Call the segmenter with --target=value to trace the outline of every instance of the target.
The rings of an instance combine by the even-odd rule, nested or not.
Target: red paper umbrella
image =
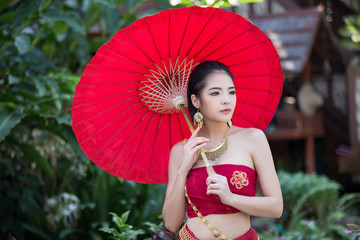
[[[72,107],[73,128],[80,146],[89,158],[106,171],[121,178],[144,183],[167,183],[169,151],[174,144],[190,136],[190,132],[184,117],[180,114],[173,103],[186,97],[186,88],[189,75],[194,66],[205,60],[219,61],[227,65],[233,73],[237,96],[237,104],[233,117],[233,124],[242,127],[254,127],[264,130],[272,119],[282,92],[282,73],[278,55],[269,38],[254,25],[237,14],[214,8],[191,7],[187,8],[165,10],[153,16],[142,18],[130,26],[116,33],[110,41],[99,48],[96,54],[85,68],[80,81],[75,90],[75,95]]]

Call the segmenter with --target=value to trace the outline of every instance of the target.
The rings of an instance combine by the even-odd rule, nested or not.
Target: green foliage
[[[360,51],[360,16],[358,15],[348,15],[343,18],[345,23],[346,24],[339,29],[339,33],[343,38],[341,42],[344,48],[354,51]]]
[[[340,28],[339,28],[338,32],[342,37],[341,41],[341,45],[346,49],[352,51],[359,52],[360,50],[360,16],[358,15],[348,15],[343,18],[345,25]],[[360,57],[358,56],[351,60],[350,65],[358,65],[360,62]]]
[[[330,206],[327,204],[337,198],[340,185],[324,176],[319,176],[315,174],[310,175],[300,172],[292,174],[279,170],[278,175],[282,191],[284,202],[284,211],[282,219],[284,223],[291,224],[291,219],[299,219],[303,217],[301,215],[313,216],[317,214],[321,217],[328,207]]]
[[[337,198],[338,186],[330,185],[318,186],[313,188],[306,192],[302,197],[298,199],[291,212],[291,218],[289,222],[289,228],[291,229],[293,225],[303,218],[308,217],[313,217],[315,216],[317,220],[320,224],[324,224],[326,221],[327,213],[331,211],[330,204]]]
[[[152,221],[156,219],[164,193],[164,186],[144,186],[119,180],[94,166],[81,150],[72,131],[70,109],[76,84],[79,80],[79,74],[99,46],[107,41],[117,31],[138,19],[137,9],[144,0],[84,0],[78,1],[31,0],[27,1],[1,1],[0,6],[0,162],[0,238],[4,239],[12,235],[18,240],[25,239],[100,239],[105,235],[97,229],[110,222],[108,211],[122,212],[136,207],[129,221],[136,226],[142,220]],[[76,202],[65,204],[63,196],[68,196]],[[125,5],[121,14],[118,10],[118,4]],[[155,11],[149,8],[143,15]],[[99,29],[94,35],[92,28]]]
[[[144,222],[143,225],[146,226],[148,231],[150,232],[151,238],[146,238],[146,240],[151,239],[162,240],[160,239],[167,240],[176,239],[177,233],[170,232],[169,230],[165,228],[163,218],[161,214],[159,215],[158,216],[158,221],[156,222]]]
[[[298,173],[292,174],[281,171],[278,174],[284,200],[284,213],[280,221],[281,225],[275,225],[275,228],[261,234],[262,237],[270,240],[275,239],[298,240],[319,239],[328,240],[349,239],[353,236],[346,232],[346,227],[336,223],[336,220],[342,219],[344,216],[349,214],[347,211],[355,204],[360,202],[360,193],[352,193],[339,196],[340,185],[324,176],[319,176],[315,174],[309,175],[302,173]]]
[[[175,6],[209,6],[219,8],[224,8],[242,4],[254,3],[259,2],[263,2],[263,0],[170,0],[170,3]]]
[[[282,171],[278,171],[278,176],[283,194],[284,202],[292,204],[299,199],[306,193],[311,189],[315,188],[319,186],[330,186],[334,188],[339,189],[340,185],[334,181],[331,180],[325,176],[322,176],[314,174],[309,175],[302,172],[292,173]],[[337,191],[331,193],[337,195]]]
[[[111,236],[108,237],[116,240],[129,239],[143,239],[148,240],[152,239],[161,240],[161,239],[166,240],[177,239],[176,234],[169,231],[164,227],[164,222],[161,215],[158,216],[159,223],[149,222],[144,222],[141,227],[146,227],[151,236],[149,237],[143,237],[145,236],[138,237],[138,235],[142,235],[146,232],[141,229],[137,230],[133,230],[133,226],[126,223],[129,215],[131,211],[125,211],[120,218],[116,213],[109,212],[113,217],[112,221],[115,223],[116,228],[111,227],[107,226],[101,228],[100,231],[105,232]]]
[[[111,234],[111,238],[121,240],[136,239],[138,235],[146,233],[142,230],[133,230],[133,226],[126,224],[130,211],[126,211],[125,214],[124,212],[120,218],[116,213],[111,212],[109,213],[113,216],[112,221],[115,223],[117,228],[103,227],[100,230],[109,234]]]
[[[2,104],[1,106],[0,104],[0,141],[4,140],[5,137],[10,133],[11,129],[19,123],[25,116],[25,114],[15,109],[14,110],[8,107],[6,107],[6,104]]]

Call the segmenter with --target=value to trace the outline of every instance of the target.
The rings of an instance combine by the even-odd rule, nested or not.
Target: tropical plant
[[[86,238],[95,239],[105,235],[98,231],[98,227],[111,221],[106,212],[113,211],[124,211],[133,207],[140,208],[134,212],[134,219],[128,219],[135,223],[140,221],[135,217],[143,217],[151,222],[153,210],[160,211],[154,206],[154,198],[150,204],[145,198],[157,191],[162,196],[161,189],[150,186],[143,187],[122,181],[101,171],[91,163],[81,150],[72,131],[70,110],[75,86],[79,79],[79,73],[98,47],[108,39],[109,35],[134,21],[138,17],[154,11],[151,7],[139,15],[136,10],[145,1],[131,0],[120,1],[110,0],[55,1],[51,0],[31,0],[27,1],[1,1],[0,6],[0,172],[0,218],[0,238],[4,239],[14,235],[16,239],[73,239]],[[117,6],[121,1],[124,10],[119,14]],[[129,197],[130,191],[121,191],[122,188],[129,190],[129,185],[135,194]],[[71,203],[65,204],[65,195],[67,200],[72,199]],[[95,35],[93,31],[93,27],[97,28]],[[162,6],[170,6],[164,2]]]
[[[302,172],[292,173],[282,171],[278,171],[278,175],[282,191],[284,203],[284,210],[282,220],[284,225],[291,225],[291,218],[301,218],[300,214],[315,215],[317,210],[320,216],[325,210],[318,209],[314,206],[320,205],[324,208],[328,207],[327,203],[337,198],[340,185],[337,183],[324,176],[319,176],[315,174],[309,175]],[[305,209],[306,212],[299,211]],[[328,191],[319,191],[325,189]]]
[[[161,222],[157,224],[152,222],[144,222],[144,225],[147,226],[148,230],[150,233],[151,237],[146,239],[159,240],[167,240],[176,239],[176,233],[172,232],[169,230],[164,226],[164,222],[162,219],[162,215],[159,215],[158,219],[161,219]]]
[[[100,228],[100,232],[101,231],[111,234],[110,238],[115,239],[121,240],[125,240],[136,239],[138,235],[146,233],[142,230],[133,230],[133,226],[131,225],[126,224],[130,211],[127,211],[120,216],[122,217],[120,217],[115,213],[109,212],[113,216],[112,220],[116,225],[117,228],[105,227]]]
[[[176,239],[175,234],[169,231],[164,227],[164,223],[161,215],[158,216],[158,219],[161,220],[158,224],[151,222],[144,222],[142,227],[147,226],[150,233],[151,237],[138,236],[142,235],[146,232],[143,229],[133,230],[134,226],[127,223],[127,221],[130,211],[126,211],[119,217],[116,213],[110,212],[109,214],[113,216],[112,220],[116,228],[107,226],[100,228],[100,230],[109,234],[109,238],[115,239],[116,240],[133,239],[156,240],[167,240]]]
[[[336,223],[336,221],[342,218],[348,213],[345,211],[355,203],[360,202],[360,193],[352,193],[350,194],[346,194],[341,197],[336,199],[329,203],[329,209],[325,212],[321,212],[325,209],[323,207],[317,206],[322,215],[318,215],[310,220],[300,219],[296,221],[294,219],[287,232],[284,236],[293,237],[288,239],[348,239],[349,235],[346,230],[346,226],[341,225]],[[302,231],[302,238],[299,238],[298,233]],[[327,190],[325,189],[318,189],[319,192]],[[316,193],[313,191],[313,195]]]
[[[360,201],[360,193],[350,193],[339,196],[341,186],[337,183],[324,176],[319,176],[315,174],[309,175],[301,172],[293,174],[280,171],[278,174],[284,200],[284,213],[280,221],[280,225],[274,225],[267,231],[260,233],[262,237],[269,240],[276,239],[295,239],[299,240],[306,239],[335,239],[349,239],[350,235],[346,232],[346,226],[340,225],[336,221],[349,214],[351,208]]]
[[[209,6],[219,8],[225,8],[235,6],[237,5],[250,3],[263,2],[263,0],[170,0],[170,4],[174,6]]]
[[[341,27],[338,31],[341,36],[342,36],[341,43],[341,44],[345,49],[359,53],[360,51],[360,16],[358,15],[348,15],[343,18],[345,25]],[[356,65],[360,63],[360,57],[356,56],[351,60],[350,65]]]

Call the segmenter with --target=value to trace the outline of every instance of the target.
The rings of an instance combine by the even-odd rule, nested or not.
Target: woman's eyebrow
[[[212,90],[220,90],[223,88],[217,87],[213,87],[209,89],[209,91]],[[228,91],[229,90],[235,89],[235,88],[233,85],[232,87],[228,87]]]

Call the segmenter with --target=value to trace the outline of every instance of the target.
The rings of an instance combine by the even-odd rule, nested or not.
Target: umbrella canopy
[[[196,65],[205,60],[219,61],[227,65],[233,73],[237,96],[237,104],[233,117],[234,125],[242,127],[254,127],[264,130],[272,119],[282,93],[282,72],[278,55],[269,38],[254,25],[237,14],[214,8],[187,7],[179,9],[169,9],[152,16],[143,18],[116,33],[110,41],[99,48],[96,54],[87,65],[76,88],[72,108],[73,128],[80,146],[88,157],[105,171],[124,179],[145,183],[167,183],[169,153],[171,148],[176,143],[191,135],[184,119],[174,105],[174,100],[186,96],[186,90],[189,74]]]

